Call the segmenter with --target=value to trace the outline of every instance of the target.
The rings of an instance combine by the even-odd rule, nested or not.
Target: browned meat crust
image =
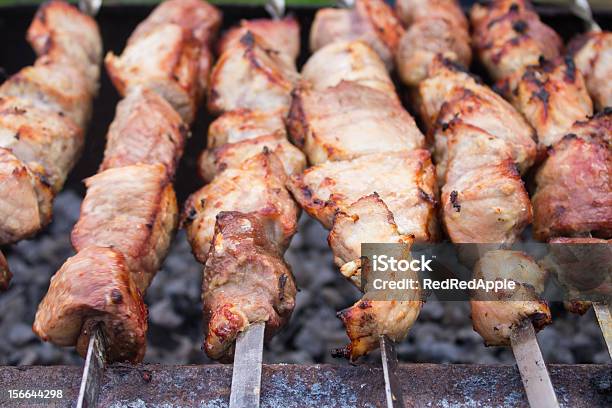
[[[565,135],[576,121],[583,120],[592,115],[593,108],[583,76],[577,69],[571,58],[558,58],[552,61],[541,60],[537,66],[528,66],[518,83],[518,87],[513,98],[513,103],[525,116],[531,125],[535,128],[540,144],[544,146],[551,146]]]
[[[218,214],[223,211],[238,211],[244,213],[257,213],[268,224],[268,239],[281,248],[286,248],[297,229],[298,209],[284,186],[287,176],[279,159],[271,151],[265,151],[248,159],[239,167],[229,168],[217,175],[212,182],[191,195],[186,202],[182,221],[195,256],[202,263],[206,262],[213,237],[215,220]]]
[[[326,8],[318,10],[311,28],[310,37],[310,48],[313,52],[332,42],[340,41],[363,40],[375,50],[383,60],[389,71],[393,66],[393,58],[398,48],[401,37],[404,31],[393,11],[383,0],[357,0],[354,9],[334,9]]]
[[[0,292],[7,290],[9,286],[12,275],[9,269],[8,264],[2,252],[0,252]]]
[[[279,112],[265,112],[254,110],[239,109],[225,113],[212,122],[208,128],[207,143],[207,149],[212,149],[220,147],[227,143],[234,143],[249,139],[253,139],[262,136],[273,134],[281,135],[286,138],[287,134],[283,117]]]
[[[131,361],[136,362],[142,360],[145,350],[145,335],[147,327],[147,312],[141,294],[131,277],[131,273],[122,252],[107,247],[89,246],[67,261],[51,280],[49,291],[40,304],[34,321],[33,330],[43,341],[50,341],[59,346],[76,346],[80,355],[85,356],[92,328],[99,322],[111,347],[107,349],[109,361]]]
[[[471,316],[475,331],[482,336],[487,346],[509,346],[511,333],[513,329],[527,319],[531,321],[537,331],[552,323],[552,317],[547,303],[539,298],[539,294],[543,291],[547,277],[547,273],[539,267],[535,261],[522,252],[501,250],[494,250],[486,253],[479,259],[474,268],[473,279],[484,279],[491,281],[498,279],[514,280],[516,284],[516,289],[512,291],[496,292],[476,292],[470,303],[472,309]]]
[[[271,337],[274,332],[284,325],[289,318],[295,305],[296,286],[290,268],[284,261],[277,245],[269,239],[269,233],[262,217],[258,213],[222,212],[217,215],[214,237],[206,264],[203,285],[203,299],[205,319],[208,324],[208,331],[204,345],[206,352],[211,357],[217,359],[233,354],[233,343],[237,335],[251,323],[266,322],[266,337]]]
[[[212,112],[217,114],[240,109],[246,109],[270,112],[279,111],[286,112],[290,103],[291,92],[299,77],[295,67],[295,61],[289,56],[271,48],[264,39],[248,30],[243,36],[221,55],[212,71],[208,99],[208,109]]]
[[[146,89],[138,88],[129,93],[117,106],[115,117],[108,131],[104,158],[99,171],[136,164],[153,164],[160,163],[165,166],[168,177],[172,179],[183,151],[184,145],[189,134],[188,128],[183,122],[179,114],[159,95]]]
[[[118,57],[111,52],[106,55],[105,62],[109,75],[121,95],[125,96],[129,90],[138,87],[144,87],[158,93],[171,104],[188,124],[193,121],[198,104],[206,89],[211,57],[209,47],[220,24],[221,14],[212,6],[204,1],[194,0],[173,0],[162,3],[137,28],[131,36],[122,54]]]
[[[33,65],[26,67],[5,81],[0,88],[0,245],[11,243],[32,236],[50,222],[52,202],[55,194],[60,191],[69,172],[79,157],[83,143],[84,129],[91,113],[92,100],[97,92],[101,49],[100,35],[95,21],[68,4],[60,1],[51,1],[40,7],[28,31],[28,39],[39,57]]]
[[[234,47],[247,32],[251,32],[264,39],[269,47],[275,49],[279,52],[289,56],[293,61],[298,58],[300,50],[300,32],[299,24],[296,19],[290,16],[279,20],[264,19],[242,20],[238,26],[232,28],[225,33],[218,44],[218,54],[221,55],[227,50]]]
[[[375,153],[405,151],[417,149],[424,146],[424,137],[416,125],[414,120],[402,106],[395,94],[389,94],[379,90],[350,81],[342,81],[336,86],[319,91],[308,88],[300,88],[296,90],[288,120],[288,127],[293,141],[305,151],[311,164],[319,164],[329,161],[348,160]]]
[[[474,48],[480,59],[494,79],[507,81],[508,92],[513,92],[526,66],[537,65],[541,56],[550,60],[558,57],[561,53],[563,46],[562,40],[553,29],[541,22],[540,18],[534,10],[529,0],[494,0],[483,4],[477,4],[473,6],[470,15],[473,31],[472,39]]]
[[[429,67],[437,55],[442,55],[443,57],[469,67],[472,56],[468,23],[457,0],[402,0],[395,3],[398,14],[408,29],[401,39],[396,57],[396,64],[401,78],[407,85],[416,86],[421,81],[426,78]]]
[[[571,132],[552,147],[549,151],[549,156],[536,175],[537,190],[533,198],[535,212],[534,227],[534,234],[537,239],[544,240],[558,236],[574,236],[589,233],[601,238],[612,238],[612,184],[610,180],[612,172],[612,151],[611,147],[612,123],[612,111],[605,111],[588,121],[576,123]]]
[[[593,100],[598,111],[602,111],[606,107],[612,107],[612,82],[610,79],[612,76],[612,32],[606,31],[602,32],[590,32],[573,39],[568,46],[568,50],[573,57],[576,65],[585,77],[588,90]]]

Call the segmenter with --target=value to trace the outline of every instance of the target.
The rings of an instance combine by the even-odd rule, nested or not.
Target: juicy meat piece
[[[295,62],[300,52],[300,30],[299,23],[292,17],[286,17],[280,20],[264,19],[241,20],[239,26],[232,28],[224,34],[218,45],[219,55],[223,53],[236,45],[247,32],[251,32],[265,40],[268,47],[276,50],[288,56]]]
[[[195,0],[172,0],[163,3],[156,8],[147,19],[142,22],[131,35],[121,56],[116,56],[111,52],[107,54],[105,61],[109,75],[121,95],[126,95],[129,89],[142,86],[157,92],[169,102],[181,115],[187,124],[192,122],[200,99],[208,84],[208,78],[211,62],[209,47],[220,25],[222,15],[216,8],[203,1]]]
[[[54,192],[60,191],[69,172],[75,164],[80,154],[84,141],[83,131],[69,119],[61,115],[44,110],[32,105],[28,100],[12,97],[0,97],[0,148],[8,149],[19,159],[33,171],[39,173],[52,188]]]
[[[571,41],[568,47],[570,53],[572,54],[578,68],[585,77],[588,90],[592,97],[596,107],[600,111],[607,107],[612,106],[612,70],[612,32],[605,31],[603,32],[590,32],[580,36]]]
[[[163,165],[147,165],[143,164],[110,169],[97,174],[85,180],[87,193],[82,203],[80,217],[72,232],[72,243],[77,252],[92,246],[111,247],[123,254],[125,262],[131,272],[132,279],[141,293],[145,292],[167,253],[173,234],[178,222],[178,213],[176,197]]]
[[[288,321],[295,305],[296,287],[290,268],[284,261],[276,243],[269,239],[268,227],[259,213],[221,212],[217,217],[214,236],[205,267],[203,283],[203,306],[208,329],[204,345],[207,354],[215,360],[233,354],[233,344],[238,334],[247,328],[250,323],[266,322],[266,334],[268,338]]]
[[[403,0],[396,3],[396,8],[399,16],[409,27],[402,37],[396,57],[396,64],[402,80],[408,85],[415,86],[427,77],[429,66],[438,54],[469,68],[472,56],[468,23],[457,0]]]
[[[343,349],[335,351],[337,355],[348,358],[352,361],[378,348],[380,336],[385,335],[395,342],[400,342],[404,339],[418,317],[423,304],[422,300],[386,300],[380,301],[363,299],[348,308],[338,313],[345,326],[351,343]]]
[[[43,173],[33,171],[7,149],[0,148],[0,196],[3,202],[0,206],[0,218],[2,222],[0,230],[0,245],[10,244],[33,235],[49,223],[52,215],[52,202],[54,194]]]
[[[549,150],[549,156],[536,175],[537,190],[533,197],[533,203],[535,211],[534,232],[536,239],[543,240],[558,236],[572,236],[590,233],[597,237],[612,238],[612,183],[610,178],[612,173],[612,111],[606,111],[585,122],[578,122],[565,137]]]
[[[441,191],[442,220],[446,230],[452,242],[461,243],[511,243],[517,238],[525,227],[530,224],[532,217],[532,208],[522,180],[511,159],[507,159],[496,163],[485,165],[465,171],[461,169],[462,161],[469,162],[472,157],[463,157],[456,160],[449,160],[446,182]]]
[[[481,60],[494,80],[508,80],[508,93],[515,89],[518,80],[527,66],[537,65],[541,56],[547,59],[551,60],[559,56],[563,47],[562,40],[554,30],[542,22],[528,0],[494,0],[483,4],[475,4],[471,10],[470,17],[473,29],[473,45]]]
[[[7,290],[11,279],[12,275],[10,271],[6,260],[1,251],[0,253],[0,292]]]
[[[92,81],[87,78],[79,65],[70,65],[65,62],[59,62],[47,56],[41,56],[33,66],[25,67],[6,81],[0,87],[0,96],[22,98],[41,110],[48,110],[71,119],[81,128],[85,127],[91,115],[93,98],[97,92],[97,81]]]
[[[339,212],[350,213],[350,206],[362,198],[376,193],[392,213],[399,233],[403,235],[413,235],[417,241],[434,241],[437,234],[435,215],[436,200],[435,177],[435,170],[427,150],[416,150],[390,153],[373,154],[347,161],[329,162],[309,168],[301,175],[291,177],[288,186],[293,195],[303,209],[318,220],[329,230],[333,227],[335,215]]]
[[[129,93],[117,106],[115,117],[109,128],[103,161],[99,171],[136,164],[163,164],[166,168],[168,177],[172,179],[183,151],[185,140],[189,133],[187,125],[182,121],[180,115],[159,95],[146,89],[138,88]]]
[[[198,160],[199,174],[206,182],[210,182],[219,173],[229,168],[239,168],[245,160],[258,154],[265,150],[272,152],[280,159],[283,164],[285,172],[290,175],[302,172],[306,166],[306,159],[303,153],[298,148],[291,144],[283,134],[276,133],[257,137],[234,143],[228,143],[214,149],[208,149],[203,151]]]
[[[39,306],[33,326],[34,332],[44,341],[49,341],[59,346],[76,346],[78,353],[82,356],[86,355],[90,335],[95,325],[99,323],[109,344],[114,346],[107,349],[109,360],[138,362],[143,358],[146,344],[145,337],[147,326],[147,311],[140,292],[131,278],[131,272],[122,253],[113,248],[90,246],[67,260],[58,272],[52,277],[49,289]]]
[[[389,70],[393,68],[393,58],[397,50],[400,39],[404,31],[393,11],[383,0],[357,0],[353,9],[336,9],[324,8],[317,11],[310,33],[310,48],[313,53],[328,44],[337,41],[362,40],[369,44],[380,56]]]
[[[199,87],[198,96],[203,95],[208,87],[208,80],[212,63],[212,55],[210,48],[221,25],[222,15],[218,9],[205,1],[199,0],[166,0],[158,5],[153,11],[135,30],[132,34],[129,41],[135,41],[142,36],[146,36],[149,31],[157,29],[158,26],[166,24],[177,24],[187,31],[199,47],[198,77]]]
[[[319,91],[307,88],[299,88],[295,93],[289,116],[288,125],[292,139],[307,155],[310,163],[316,165],[329,161],[348,160],[375,153],[404,151],[417,149],[424,146],[424,137],[416,125],[414,120],[402,106],[395,94],[390,94],[352,82],[343,81],[336,86]]]
[[[248,109],[272,112],[277,110],[286,111],[290,103],[291,93],[299,77],[294,62],[290,56],[281,53],[269,47],[264,39],[249,31],[221,55],[212,71],[208,99],[208,107],[211,112],[219,114],[225,112],[240,109]]]
[[[333,225],[328,238],[329,245],[334,255],[334,261],[344,276],[352,281],[357,287],[361,287],[361,243],[399,243],[412,244],[414,236],[400,234],[392,213],[376,192],[358,200],[343,211],[339,211],[334,218]]]
[[[483,279],[487,281],[493,281],[499,279],[513,280],[516,284],[516,289],[496,292],[478,292],[470,302],[472,310],[471,314],[474,330],[482,336],[487,346],[510,346],[510,336],[514,327],[523,323],[527,319],[531,321],[537,331],[552,323],[551,313],[546,302],[540,299],[539,294],[543,290],[547,277],[547,273],[539,267],[537,263],[524,253],[517,251],[495,250],[486,253],[479,259],[474,268],[473,279]]]
[[[182,224],[186,229],[188,238],[195,256],[201,262],[205,264],[213,237],[216,216],[223,211],[239,211],[245,213],[254,213],[263,219],[269,240],[281,248],[286,248],[297,228],[298,209],[284,186],[287,178],[282,164],[275,154],[265,151],[248,159],[239,168],[230,168],[222,172],[210,183],[191,195],[186,202]]]
[[[236,110],[225,113],[211,123],[208,129],[207,142],[207,149],[213,149],[222,146],[227,143],[234,143],[271,134],[278,134],[286,138],[287,134],[283,117],[280,112],[268,112],[245,110]]]
[[[354,41],[335,41],[321,48],[312,55],[302,69],[302,78],[310,84],[314,90],[320,91],[337,85],[342,81],[350,81],[379,90],[390,95],[396,94],[395,87],[383,62],[373,49],[365,41],[356,40]]]
[[[134,39],[130,39],[122,54],[118,57],[111,52],[105,58],[107,70],[112,81],[120,94],[124,96],[132,89],[139,87],[145,87],[158,93],[171,104],[187,123],[191,123],[194,118],[200,91],[199,76],[199,61],[200,45],[192,38],[191,34],[178,24],[165,23],[156,26]]]
[[[76,8],[63,1],[51,0],[40,6],[28,30],[27,35],[28,40],[38,56],[47,55],[65,58],[84,66],[88,65],[96,75],[100,72],[98,66],[102,57],[102,41],[98,26],[94,19],[80,11]]]
[[[582,75],[576,68],[571,58],[564,59],[558,58],[553,61],[541,60],[539,65],[527,67],[525,72],[519,81],[514,104],[525,116],[536,131],[540,143],[544,146],[551,146],[565,135],[576,121],[583,120],[592,115],[593,107]]]

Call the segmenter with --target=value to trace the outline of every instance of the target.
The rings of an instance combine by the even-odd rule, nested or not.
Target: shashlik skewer
[[[203,303],[207,326],[204,349],[212,359],[227,359],[233,355],[235,339],[252,326],[264,323],[267,338],[284,325],[293,310],[296,289],[292,274],[282,256],[297,228],[298,209],[285,187],[287,172],[301,171],[305,164],[304,155],[287,141],[283,118],[288,110],[293,86],[298,77],[294,60],[295,52],[286,55],[286,44],[299,44],[299,33],[294,20],[256,21],[242,23],[240,28],[230,30],[221,42],[224,50],[212,71],[209,95],[209,110],[223,114],[210,126],[208,143],[209,149],[202,154],[200,162],[202,174],[211,182],[190,196],[186,204],[182,222],[196,258],[204,264]],[[286,39],[279,48],[266,40],[266,29]],[[236,39],[238,31],[242,36]]]
[[[52,215],[52,200],[62,187],[67,175],[78,159],[83,145],[85,128],[91,112],[92,101],[97,91],[102,46],[99,32],[95,21],[68,4],[60,1],[51,1],[41,6],[28,30],[28,40],[37,54],[35,65],[24,68],[4,82],[0,87],[0,195],[2,202],[0,206],[0,245],[9,244],[33,235],[49,223]]]
[[[373,241],[412,244],[414,234],[421,242],[437,237],[434,209],[436,200],[435,177],[429,153],[422,149],[425,140],[412,118],[402,107],[386,71],[389,66],[377,61],[381,57],[390,61],[396,47],[394,43],[403,31],[390,8],[382,2],[365,0],[357,2],[353,10],[322,9],[317,14],[311,30],[311,50],[317,50],[303,68],[304,83],[296,90],[288,123],[292,140],[304,150],[313,166],[300,175],[292,177],[288,186],[302,207],[331,231],[329,238],[336,262],[345,276],[355,282],[360,280],[360,243]],[[422,304],[419,294],[415,293],[413,300],[388,302],[363,299],[339,314],[346,327],[351,343],[336,353],[354,360],[378,347],[382,335],[395,342],[403,339],[416,319]],[[351,18],[360,21],[360,26],[348,24]],[[388,47],[381,49],[378,45],[386,41]],[[403,210],[410,212],[415,217],[405,216]],[[385,181],[376,179],[379,172]],[[371,50],[379,51],[378,58]]]
[[[180,115],[163,96],[167,95],[155,85],[148,89],[146,79],[141,76],[137,81],[141,85],[127,88],[125,97],[118,105],[115,119],[109,130],[109,139],[100,172],[86,180],[87,194],[82,204],[80,217],[72,232],[72,242],[78,253],[67,261],[52,279],[49,290],[39,307],[33,327],[38,336],[61,346],[75,346],[81,355],[85,354],[96,327],[106,340],[106,361],[141,361],[144,355],[147,311],[143,299],[143,295],[161,264],[168,250],[172,235],[178,223],[178,209],[171,181],[188,132]],[[137,32],[143,27],[174,25],[187,31],[192,30],[196,39],[199,27],[211,25],[207,19],[219,19],[218,14],[192,12],[195,4],[208,11],[211,6],[195,0],[171,0],[162,4],[138,27]],[[194,79],[188,82],[198,87],[205,83],[198,78],[199,70],[193,72]],[[167,81],[173,82],[173,67],[169,66],[165,76]],[[203,90],[188,93],[194,96],[203,94]],[[208,46],[208,39],[203,37],[202,47]],[[189,107],[198,104],[195,100],[189,102]],[[143,75],[141,71],[134,71],[135,76]],[[202,60],[195,54],[196,63]]]

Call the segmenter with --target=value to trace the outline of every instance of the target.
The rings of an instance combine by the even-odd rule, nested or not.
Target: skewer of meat
[[[551,146],[565,135],[576,121],[583,120],[593,114],[593,108],[582,73],[577,68],[571,57],[562,58],[563,45],[559,36],[549,27],[542,22],[529,1],[494,0],[483,5],[476,5],[472,8],[470,16],[473,27],[473,43],[479,57],[494,80],[498,81],[498,87],[536,130],[540,145],[546,147]]]
[[[188,134],[188,127],[172,103],[177,100],[166,100],[166,91],[175,85],[174,66],[166,65],[165,76],[157,73],[151,81],[142,71],[133,71],[135,78],[129,78],[129,83],[139,83],[125,88],[125,98],[118,104],[114,120],[109,129],[104,159],[97,174],[85,180],[87,192],[82,204],[80,217],[72,232],[72,242],[78,254],[68,259],[52,279],[49,290],[39,306],[33,328],[38,336],[59,346],[75,346],[81,355],[85,354],[92,335],[100,328],[106,340],[106,361],[141,361],[144,355],[147,314],[143,296],[166,255],[179,218],[175,194],[171,183]],[[157,8],[135,31],[137,40],[145,27],[155,33],[157,26],[179,28],[189,40],[197,40],[200,27],[219,26],[220,15],[211,5],[195,0],[170,0]],[[129,52],[148,54],[151,61],[156,59],[150,48],[153,44],[131,39],[128,43]],[[197,106],[197,99],[205,90],[185,89],[185,95],[192,95],[186,106]],[[199,69],[191,71],[193,76],[186,82],[197,88],[203,86]],[[208,37],[201,37],[200,48],[207,54]],[[198,63],[202,60],[197,53],[186,64]],[[174,44],[179,51],[187,44],[181,40]]]
[[[295,304],[296,286],[290,269],[283,259],[283,254],[296,230],[299,210],[285,187],[288,174],[302,171],[305,166],[304,155],[287,140],[284,119],[289,109],[292,90],[299,77],[295,67],[295,58],[299,51],[299,26],[294,19],[245,21],[225,34],[220,43],[221,54],[211,73],[208,107],[211,112],[221,115],[210,126],[206,149],[200,157],[200,174],[209,183],[191,195],[186,203],[182,222],[196,258],[204,264],[203,303],[206,326],[204,349],[210,358],[227,360],[234,355],[236,338],[242,333],[247,336],[263,325],[266,337],[270,337],[288,321]],[[233,381],[232,392],[240,386]],[[282,37],[278,43],[269,40]],[[252,350],[259,355],[262,350]]]
[[[34,65],[24,68],[0,85],[0,245],[13,243],[36,234],[51,221],[53,198],[62,188],[68,174],[76,162],[82,149],[85,131],[91,112],[93,98],[97,92],[102,46],[97,24],[93,19],[64,2],[55,0],[42,4],[28,30],[27,38],[38,56]]]
[[[387,35],[403,32],[391,9],[380,1],[358,1],[354,10],[323,9],[318,12],[311,30],[311,49],[316,50],[302,70],[304,82],[295,92],[288,123],[292,140],[304,150],[313,166],[300,175],[293,176],[288,185],[300,206],[330,230],[329,241],[337,265],[345,276],[359,286],[361,271],[361,243],[370,242],[411,244],[415,239],[419,242],[434,241],[438,235],[435,211],[437,196],[434,170],[429,153],[424,149],[425,139],[412,118],[402,107],[389,76],[384,59],[386,55],[369,36],[356,33],[354,25],[337,23],[332,25],[331,15],[349,15],[364,21],[376,22],[379,29],[369,28],[368,34]],[[345,324],[351,344],[335,353],[354,360],[378,347],[381,336],[386,336],[392,341],[402,341],[418,316],[422,302],[416,290],[408,300],[376,301],[365,298],[338,314]],[[389,46],[386,51],[394,51],[397,46]]]

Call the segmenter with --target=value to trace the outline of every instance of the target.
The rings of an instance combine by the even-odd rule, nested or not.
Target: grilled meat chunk
[[[0,292],[7,290],[11,279],[12,275],[9,269],[8,264],[2,252],[0,252]]]
[[[350,213],[350,206],[362,198],[376,193],[392,213],[400,235],[413,235],[417,241],[433,241],[437,235],[435,216],[436,193],[435,184],[435,171],[428,152],[424,150],[417,150],[389,153],[373,154],[347,161],[329,162],[307,169],[303,174],[291,177],[287,186],[302,208],[319,221],[329,230],[333,227],[335,214],[339,212]]]
[[[551,60],[559,56],[563,47],[562,40],[554,30],[542,22],[532,6],[530,0],[495,0],[482,4],[475,4],[471,10],[470,17],[473,29],[473,45],[480,59],[494,80],[506,81],[508,95],[514,90],[525,68],[532,65],[537,65],[541,56],[547,59]]]
[[[378,55],[366,42],[359,40],[353,41],[335,41],[321,48],[312,55],[302,69],[302,79],[308,82],[314,90],[319,91],[338,85],[343,80],[350,81],[382,91],[390,95],[396,95],[395,87],[383,62]]]
[[[213,237],[216,216],[223,211],[239,211],[243,213],[256,213],[265,220],[268,239],[280,248],[286,248],[297,227],[298,209],[284,186],[287,178],[282,164],[275,154],[269,151],[265,151],[246,160],[240,167],[230,168],[218,174],[212,182],[191,195],[186,202],[182,224],[186,229],[188,238],[195,256],[201,262],[205,264]]]
[[[26,99],[14,97],[0,97],[0,147],[9,150],[19,159],[33,171],[44,177],[44,182],[49,184],[55,193],[60,191],[69,172],[75,164],[80,154],[84,141],[82,129],[76,126],[74,122],[64,116],[35,107]]]
[[[110,169],[97,174],[85,180],[87,192],[81,206],[81,215],[72,232],[72,244],[76,250],[80,251],[90,246],[112,247],[123,254],[137,288],[144,293],[161,264],[168,250],[173,234],[178,222],[178,213],[176,197],[163,165],[155,165],[136,165]]]
[[[487,346],[509,346],[512,329],[527,319],[531,321],[537,331],[552,323],[552,319],[549,307],[539,296],[543,289],[547,278],[547,273],[539,267],[535,261],[524,253],[518,251],[494,250],[486,253],[475,265],[473,279],[484,279],[488,281],[493,281],[499,279],[513,280],[516,285],[516,289],[499,292],[477,292],[470,303],[472,310],[471,315],[475,331],[482,336]]]
[[[612,238],[612,183],[610,179],[612,172],[612,111],[605,111],[586,122],[577,122],[567,135],[549,150],[549,156],[536,175],[537,190],[533,197],[533,203],[535,211],[534,234],[537,239],[544,240],[558,236],[574,236],[589,233],[601,238]]]
[[[338,41],[362,40],[369,44],[379,55],[385,63],[387,69],[391,70],[393,66],[393,58],[398,48],[399,42],[404,30],[390,7],[382,0],[357,0],[353,9],[338,9],[324,8],[317,11],[310,32],[310,48],[313,53],[328,44]]]
[[[192,123],[198,103],[206,88],[211,59],[209,45],[220,24],[220,13],[212,6],[203,1],[189,0],[172,0],[161,4],[148,18],[141,23],[131,36],[122,54],[118,57],[111,52],[106,55],[105,62],[109,75],[121,95],[125,96],[131,88],[145,87],[158,93],[171,104],[187,123]]]
[[[568,46],[568,50],[573,57],[577,67],[585,77],[588,90],[595,104],[596,108],[600,111],[607,107],[612,106],[612,70],[612,32],[606,31],[602,32],[590,32],[572,40]]]
[[[396,65],[403,82],[410,86],[415,86],[427,77],[429,65],[433,62],[436,56],[441,55],[445,58],[457,62],[466,67],[470,65],[472,56],[468,23],[457,0],[404,0],[396,2],[396,10],[401,19],[409,27],[401,39],[396,57]]]
[[[208,107],[211,112],[220,114],[224,112],[241,109],[247,109],[271,112],[278,111],[286,112],[290,103],[291,93],[299,77],[293,60],[288,56],[269,47],[265,40],[249,31],[221,55],[211,74],[211,83],[208,100]]]
[[[9,244],[33,235],[49,223],[52,215],[52,202],[54,193],[44,174],[39,172],[39,166],[32,170],[7,149],[0,148],[0,196],[2,200],[0,207],[0,245]]]
[[[250,323],[266,322],[266,334],[268,338],[288,321],[295,305],[296,287],[290,268],[284,261],[278,245],[270,238],[269,227],[259,213],[224,212],[217,214],[214,235],[206,263],[203,284],[203,305],[208,327],[204,348],[211,358],[217,359],[233,354],[233,344],[238,334],[247,328]]]
[[[288,122],[288,127],[293,141],[304,150],[311,164],[317,165],[329,161],[348,160],[375,153],[405,151],[417,149],[424,146],[424,137],[416,125],[414,120],[404,109],[396,96],[352,82],[342,81],[336,86],[319,91],[307,88],[300,88],[295,91]]]
[[[345,326],[351,343],[343,349],[337,350],[336,354],[354,361],[379,347],[380,336],[385,335],[394,342],[400,342],[404,339],[416,320],[424,302],[420,300],[408,300],[402,301],[396,300],[382,301],[362,299],[352,306],[338,313]]]
[[[265,150],[272,152],[280,159],[283,164],[285,172],[289,175],[294,174],[301,173],[306,166],[306,159],[303,153],[299,149],[289,142],[285,136],[281,133],[277,133],[249,139],[234,143],[229,143],[217,148],[203,151],[198,160],[199,174],[206,182],[210,182],[219,173],[229,168],[239,168],[245,160],[258,154]]]
[[[348,206],[345,211],[339,210],[334,218],[333,223],[328,239],[329,245],[334,255],[334,260],[343,275],[360,288],[361,283],[361,243],[401,243],[412,244],[415,236],[400,234],[392,213],[377,192],[359,199],[354,203]]]
[[[513,103],[535,129],[540,143],[544,146],[551,146],[565,135],[576,121],[583,120],[592,115],[593,107],[582,75],[576,68],[572,60],[558,58],[553,61],[540,60],[539,65],[527,67],[519,82]]]
[[[104,158],[99,171],[136,164],[155,164],[160,163],[164,165],[169,179],[173,177],[184,148],[185,140],[188,135],[188,128],[179,115],[161,96],[147,89],[139,88],[131,91],[117,106],[115,117],[108,131]]]
[[[212,149],[220,147],[227,143],[234,143],[242,141],[272,134],[276,134],[286,138],[287,134],[283,117],[279,112],[267,112],[247,110],[236,110],[225,113],[211,123],[208,130],[207,141],[207,149]]]
[[[300,51],[300,30],[298,22],[292,17],[286,17],[280,20],[264,19],[242,20],[238,26],[232,28],[224,34],[218,45],[219,55],[236,46],[236,45],[247,32],[251,32],[260,37],[265,41],[268,48],[271,48],[290,57],[294,61],[298,58]]]
[[[60,270],[52,277],[49,289],[38,308],[33,327],[34,332],[42,339],[60,346],[76,346],[78,353],[82,356],[86,355],[89,338],[95,325],[100,324],[108,342],[112,346],[107,349],[109,361],[141,361],[144,355],[146,342],[145,337],[147,326],[147,312],[140,292],[131,277],[132,273],[124,256],[120,251],[109,247],[89,246],[67,260]]]
[[[63,1],[54,0],[43,3],[39,8],[27,32],[27,39],[38,56],[49,55],[53,58],[60,58],[67,62],[73,62],[82,67],[87,71],[91,80],[95,83],[99,74],[99,66],[102,56],[102,43],[100,34],[97,24],[93,18],[81,12],[76,8]]]

